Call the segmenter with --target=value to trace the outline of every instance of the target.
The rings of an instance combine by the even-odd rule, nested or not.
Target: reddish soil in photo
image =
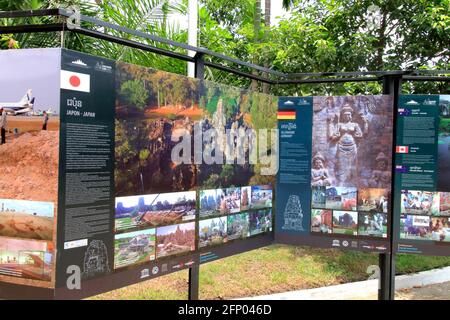
[[[203,116],[203,109],[197,107],[193,107],[187,108],[184,106],[163,106],[159,108],[148,109],[145,111],[148,115],[149,114],[168,115],[173,114],[180,116],[194,117],[195,116]]]
[[[7,135],[7,143],[0,146],[0,166],[1,170],[0,179],[0,198],[10,199],[42,201],[50,201],[56,204],[57,199],[59,144],[59,131],[30,131],[17,136],[11,135]],[[11,127],[9,121],[8,126]]]
[[[13,212],[2,212],[0,215],[0,236],[12,237],[27,238],[41,240],[51,240],[53,235],[53,218],[36,216],[30,215],[25,213]]]

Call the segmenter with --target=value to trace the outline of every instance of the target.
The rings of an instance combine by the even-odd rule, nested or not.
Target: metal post
[[[196,265],[189,268],[189,283],[188,300],[199,300],[199,269],[200,269],[199,265]]]
[[[395,258],[394,237],[395,239],[394,229],[395,231],[394,224],[394,206],[395,170],[395,148],[397,113],[398,100],[401,89],[401,85],[402,75],[385,75],[383,78],[383,94],[393,95],[393,133],[392,154],[391,177],[391,188],[390,211],[391,218],[389,227],[390,235],[390,243],[391,253],[379,254],[379,263],[380,273],[378,297],[379,300],[395,300],[395,277],[396,271]]]
[[[205,68],[204,58],[204,54],[202,53],[198,53],[194,56],[195,62],[195,78],[202,80],[204,80]]]
[[[189,268],[189,283],[188,296],[188,300],[199,300],[199,277],[200,265],[194,265]],[[204,80],[204,75],[205,67],[204,63],[203,54],[197,53],[194,58],[195,60],[195,76],[197,79]],[[198,229],[198,223],[197,221],[196,229]]]

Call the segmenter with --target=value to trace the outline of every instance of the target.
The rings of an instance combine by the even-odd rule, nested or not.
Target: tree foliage
[[[138,80],[130,80],[123,83],[120,89],[120,96],[131,105],[135,106],[138,108],[143,109],[146,105],[147,100],[149,95],[148,92],[142,82]]]
[[[283,0],[283,6],[289,9],[289,15],[281,19],[277,25],[271,27],[264,23],[264,14],[256,11],[262,1],[246,0],[200,0],[199,21],[199,45],[220,53],[246,61],[252,61],[285,72],[314,72],[410,69],[449,69],[450,59],[448,41],[450,33],[450,0],[308,0]],[[83,14],[91,16],[133,29],[183,42],[187,40],[187,33],[179,28],[176,23],[168,23],[169,13],[186,13],[186,0],[179,5],[171,5],[168,0],[119,0],[97,1],[77,0],[60,1],[26,0],[22,1],[0,0],[0,10],[35,9],[75,4],[80,7]],[[77,50],[172,72],[184,74],[186,69],[185,62],[103,41],[69,33],[65,36],[65,46]],[[336,94],[379,93],[382,87],[376,83],[349,83],[340,85],[334,84],[291,86],[273,86],[270,91],[274,94]],[[58,46],[60,41],[59,34],[21,34],[12,37],[22,47]],[[206,76],[211,80],[245,88],[250,88],[250,80],[207,67]],[[442,83],[408,83],[403,87],[410,92],[448,92],[448,86]],[[103,32],[167,49],[175,50],[185,55],[186,51],[113,30],[98,28]],[[14,20],[2,19],[3,24],[48,22],[52,19],[27,18]],[[10,37],[2,36],[0,47],[7,48]],[[241,68],[250,73],[251,69]]]

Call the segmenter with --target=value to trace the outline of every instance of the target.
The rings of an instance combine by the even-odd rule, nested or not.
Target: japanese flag
[[[401,153],[405,154],[408,153],[409,149],[408,146],[396,146],[396,153]]]
[[[61,89],[65,89],[84,92],[90,92],[90,75],[65,70],[61,70]]]

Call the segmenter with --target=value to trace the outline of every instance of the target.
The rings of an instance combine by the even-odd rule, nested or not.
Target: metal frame
[[[398,99],[401,89],[402,81],[417,81],[450,82],[450,70],[409,70],[336,72],[300,73],[285,73],[230,57],[204,48],[197,47],[116,25],[91,17],[83,15],[79,16],[81,22],[88,25],[94,25],[98,29],[92,29],[81,26],[69,29],[64,19],[71,18],[73,13],[62,8],[54,9],[0,12],[0,18],[54,17],[59,18],[62,22],[42,24],[26,24],[10,26],[0,26],[0,34],[11,33],[59,32],[71,32],[103,40],[181,60],[195,63],[195,76],[199,79],[204,79],[205,67],[209,67],[263,83],[274,85],[290,85],[359,82],[383,82],[383,93],[394,96],[394,105],[397,105]],[[379,254],[380,282],[378,296],[380,300],[393,300],[395,291],[395,251],[390,254]],[[170,46],[183,51],[192,51],[196,54],[192,57],[174,50],[166,49],[99,31],[101,26],[106,30],[112,30],[139,38]],[[199,300],[199,265],[189,268],[189,300]],[[393,250],[393,222],[390,227],[391,237],[391,247]],[[392,159],[392,178],[395,172],[395,157]],[[393,120],[395,124],[397,115],[395,107],[393,113]],[[396,137],[396,131],[394,125],[393,136],[394,142]],[[391,214],[393,214],[393,201],[391,201]],[[393,143],[393,155],[395,155],[395,143]],[[392,192],[394,189],[394,181],[392,180]],[[252,71],[258,71],[254,75]]]
[[[11,33],[53,32],[58,31],[72,32],[112,42],[181,60],[195,62],[200,54],[204,59],[204,66],[235,74],[242,77],[273,85],[317,84],[322,83],[357,82],[382,81],[386,75],[402,75],[406,81],[449,81],[448,77],[439,75],[450,74],[450,70],[420,70],[372,71],[340,72],[298,73],[285,73],[230,57],[204,48],[193,46],[110,23],[89,16],[79,15],[80,22],[89,25],[94,25],[98,30],[81,26],[74,28],[68,28],[64,19],[71,18],[74,13],[61,8],[55,9],[17,11],[8,11],[0,12],[0,19],[4,18],[51,17],[61,18],[63,22],[42,24],[26,24],[0,27],[0,34]],[[140,38],[167,45],[185,51],[189,50],[194,52],[197,56],[191,57],[186,54],[162,48],[99,31],[99,27]],[[252,71],[258,71],[260,74],[252,74]],[[235,68],[229,65],[238,65]]]

